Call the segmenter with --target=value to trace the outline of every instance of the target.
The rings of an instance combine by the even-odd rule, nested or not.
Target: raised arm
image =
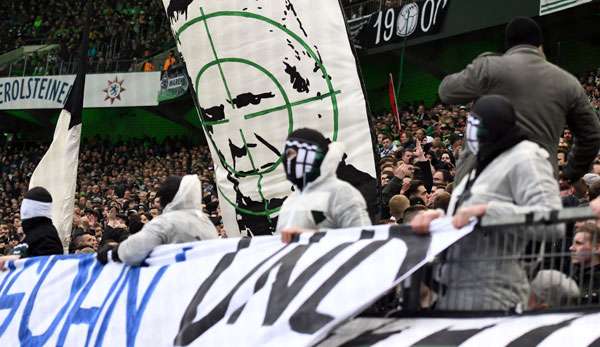
[[[485,53],[477,58],[462,71],[457,73],[452,74],[445,77],[440,85],[438,90],[441,101],[447,104],[462,104],[470,102],[487,92],[489,82],[488,59],[489,53]]]

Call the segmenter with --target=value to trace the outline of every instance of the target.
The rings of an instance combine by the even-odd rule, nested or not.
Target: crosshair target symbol
[[[320,57],[306,41],[285,26],[274,20],[256,13],[236,11],[223,11],[206,14],[201,7],[201,15],[185,23],[177,32],[178,38],[187,30],[197,24],[203,27],[212,52],[211,60],[200,68],[195,77],[196,92],[203,115],[201,121],[213,152],[218,154],[220,164],[231,176],[241,180],[254,178],[254,190],[259,192],[265,208],[249,210],[239,206],[239,202],[220,191],[225,200],[241,214],[272,216],[280,208],[270,208],[263,193],[262,182],[271,178],[264,176],[275,171],[282,161],[277,151],[281,150],[288,134],[294,130],[294,124],[314,124],[314,119],[304,119],[308,115],[322,117],[324,101],[331,104],[325,108],[330,113],[319,123],[328,122],[320,129],[330,129],[329,136],[335,142],[338,134],[338,116],[337,95],[341,91],[336,91]],[[315,68],[301,70],[300,62],[279,60],[273,63],[273,59],[264,59],[264,54],[277,55],[281,51],[262,52],[254,47],[253,51],[263,54],[263,59],[255,54],[240,58],[246,51],[232,49],[230,42],[215,41],[208,25],[225,24],[223,20],[236,21],[236,25],[248,25],[248,32],[257,33],[256,24],[260,25],[265,34],[284,36],[282,49],[295,44],[301,49],[304,60],[311,63]],[[293,83],[293,79],[283,73],[284,69],[293,66],[310,78],[311,90],[299,90]],[[300,107],[304,108],[300,113],[303,118],[295,122]],[[243,154],[236,160],[236,150]],[[235,37],[243,42],[247,37]],[[271,129],[282,129],[274,134]]]

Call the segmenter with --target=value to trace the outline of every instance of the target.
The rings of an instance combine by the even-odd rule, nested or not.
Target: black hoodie
[[[27,256],[42,256],[59,254],[63,254],[63,247],[56,229],[49,218],[45,217],[34,217],[22,221],[22,225],[25,236],[23,243],[28,244]]]

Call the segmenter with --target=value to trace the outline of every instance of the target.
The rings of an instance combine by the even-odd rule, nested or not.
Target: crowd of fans
[[[397,124],[395,117],[390,113],[377,117],[374,123],[378,143],[380,172],[384,206],[380,223],[410,223],[414,217],[423,211],[438,209],[447,210],[455,182],[456,166],[464,140],[466,117],[469,111],[469,106],[444,105],[439,103],[427,110],[423,104],[405,106],[400,111],[401,123]],[[570,303],[600,303],[600,224],[593,220],[567,225],[565,238],[545,242],[546,252],[555,254],[531,266],[532,294],[530,308],[558,307]],[[585,176],[580,181],[569,183],[561,171],[558,180],[563,207],[584,207],[600,195],[600,153]],[[580,80],[596,112],[600,115],[600,70],[583,75]],[[567,127],[563,132],[558,145],[559,150],[557,156],[560,171],[566,166],[569,153],[573,145],[573,135]],[[432,297],[435,280],[429,277],[430,284],[424,286],[427,299],[422,302],[422,307],[429,307],[434,304]]]
[[[464,142],[463,138],[468,110],[466,106],[445,105],[438,103],[428,110],[423,104],[413,105],[406,105],[399,111],[401,121],[399,126],[391,113],[380,115],[373,121],[377,139],[380,159],[381,184],[383,188],[384,202],[390,202],[383,211],[383,216],[394,221],[404,221],[402,210],[411,206],[418,205],[430,207],[444,207],[452,190],[457,159]],[[591,170],[580,182],[570,185],[563,179],[559,180],[564,204],[569,207],[583,206],[596,197],[600,192],[600,165],[600,155]],[[600,69],[581,76],[580,81],[587,92],[594,108],[600,113]],[[560,170],[566,163],[567,155],[572,145],[573,137],[570,129],[565,129],[559,143],[558,161]],[[403,194],[408,200],[391,199],[396,194]],[[398,206],[398,201],[402,201],[402,206]],[[425,188],[426,194],[419,187]]]
[[[160,204],[156,196],[161,182],[171,175],[197,174],[203,182],[203,200],[206,211],[217,226],[221,225],[209,151],[207,146],[193,145],[182,139],[168,139],[161,143],[151,139],[136,140],[114,143],[96,138],[82,143],[79,159],[79,167],[70,252],[94,252],[103,243],[122,240],[130,234],[135,233],[160,213]],[[29,178],[35,167],[47,149],[46,145],[25,144],[8,141],[0,146],[0,237],[0,254],[8,254],[11,250],[24,237],[19,216],[19,209],[22,198],[28,187]]]
[[[97,137],[82,143],[79,160],[79,168],[70,253],[95,252],[101,244],[120,241],[137,232],[148,222],[160,214],[160,204],[156,196],[161,182],[171,175],[198,174],[203,183],[203,198],[204,208],[222,236],[226,238],[226,232],[222,227],[210,154],[207,146],[192,144],[183,139],[167,139],[163,144],[149,138],[114,143]],[[429,209],[447,209],[453,189],[457,161],[464,143],[465,124],[469,106],[446,105],[438,103],[428,109],[422,104],[403,106],[400,111],[400,125],[391,113],[378,116],[373,121],[378,146],[383,202],[379,223],[408,223],[420,212]],[[24,237],[18,212],[22,196],[27,191],[29,177],[46,150],[46,144],[24,144],[0,137],[0,254],[8,254]],[[600,266],[600,257],[588,254],[600,249],[600,228],[593,222],[579,223],[569,230],[560,250],[573,252],[568,262],[581,270],[570,273],[580,284],[587,281],[595,286],[578,288],[582,295],[595,302],[600,302]],[[571,183],[561,177],[558,182],[564,207],[584,206],[600,195],[600,154],[588,173],[578,182]],[[600,69],[582,76],[580,80],[595,110],[600,112]],[[574,139],[569,129],[565,129],[560,140],[558,156],[559,169],[565,164]],[[556,273],[540,272],[542,277],[531,283],[535,290],[544,291],[546,283],[556,280]],[[571,283],[567,281],[566,290],[571,289]]]
[[[88,21],[90,29],[89,38],[90,46],[88,52],[91,65],[100,73],[104,69],[120,69],[126,71],[134,61],[141,64],[144,59],[176,45],[161,1],[152,1],[146,2],[138,0],[115,1],[107,0],[90,2],[92,15],[87,20],[78,2],[59,0],[43,2],[27,1],[10,1],[0,9],[3,26],[0,41],[0,54],[28,44],[57,44],[59,49],[44,53],[35,53],[28,57],[27,64],[23,61],[12,68],[25,68],[28,74],[41,74],[56,73],[58,68],[70,62],[77,54],[84,21]]]

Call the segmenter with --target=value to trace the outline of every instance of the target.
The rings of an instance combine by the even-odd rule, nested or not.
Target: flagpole
[[[397,95],[394,83],[394,80],[393,75],[390,71],[389,76],[388,84],[390,85],[387,87],[392,89],[388,91],[390,100],[390,104],[393,116],[394,116],[398,130],[398,134],[400,134],[401,130],[400,116],[397,102],[397,98],[396,95]]]

